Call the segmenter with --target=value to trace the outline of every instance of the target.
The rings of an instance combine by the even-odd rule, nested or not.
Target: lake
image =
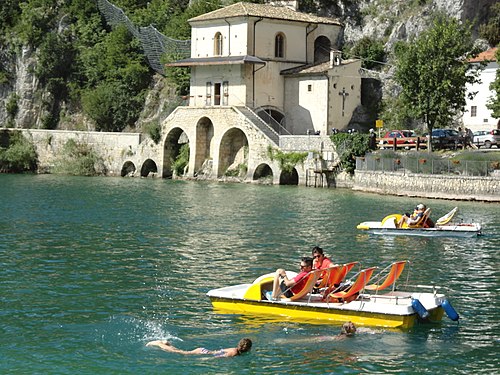
[[[0,237],[0,292],[1,310],[0,372],[7,374],[27,373],[74,374],[271,374],[322,374],[397,373],[490,374],[499,369],[499,311],[498,306],[500,229],[500,204],[418,199],[367,194],[347,190],[143,179],[66,177],[47,175],[0,175],[0,209],[2,213]],[[281,267],[297,271],[300,257],[308,255],[315,244],[321,246],[334,262],[360,261],[363,265],[384,267],[394,260],[411,260],[410,276],[412,283],[441,285],[461,317],[459,324],[444,317],[441,324],[421,325],[407,331],[376,329],[364,329],[352,338],[336,340],[340,326],[301,323],[281,319],[215,314],[205,292],[225,285],[251,282],[258,276]],[[431,207],[434,220],[458,205],[464,222],[481,222],[485,236],[469,239],[371,236],[358,231],[355,225],[366,220],[378,220],[388,214],[405,212],[421,201]],[[213,349],[234,346],[241,337],[250,337],[254,343],[251,353],[233,359],[178,355],[144,346],[149,340],[166,339],[184,350],[201,346]]]

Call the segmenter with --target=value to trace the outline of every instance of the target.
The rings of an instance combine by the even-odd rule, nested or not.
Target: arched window
[[[222,55],[223,47],[223,41],[222,34],[219,32],[218,31],[215,35],[214,40],[214,56],[220,56]]]
[[[285,37],[283,33],[278,33],[275,38],[275,57],[281,58],[285,57]]]

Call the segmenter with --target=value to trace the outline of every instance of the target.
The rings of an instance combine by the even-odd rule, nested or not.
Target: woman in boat
[[[242,338],[238,343],[237,347],[233,348],[228,348],[217,350],[209,350],[202,347],[194,349],[190,351],[182,350],[175,347],[172,344],[165,340],[158,340],[152,341],[146,344],[146,346],[155,346],[165,351],[170,352],[187,355],[212,355],[216,357],[232,357],[240,355],[251,350],[252,345],[252,341],[247,338]]]
[[[322,248],[318,246],[314,246],[312,250],[313,264],[313,269],[326,269],[332,266],[333,264],[329,258],[325,256]]]
[[[404,214],[398,222],[398,228],[401,228],[404,223],[408,225],[413,225],[419,222],[423,215],[427,207],[423,204],[418,204],[415,209],[413,213],[410,215],[406,213]]]
[[[284,269],[277,269],[274,279],[273,286],[273,290],[271,298],[275,300],[282,294],[287,298],[291,297],[296,293],[300,292],[306,283],[307,276],[311,270],[312,272],[313,259],[308,257],[304,257],[301,261],[300,266],[300,272],[294,278],[290,279],[288,278]]]

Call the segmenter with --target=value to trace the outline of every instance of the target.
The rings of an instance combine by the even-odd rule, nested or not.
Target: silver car
[[[479,149],[482,145],[486,148],[490,148],[493,146],[499,147],[500,141],[500,130],[496,129],[489,131],[477,131],[473,133],[473,142]]]

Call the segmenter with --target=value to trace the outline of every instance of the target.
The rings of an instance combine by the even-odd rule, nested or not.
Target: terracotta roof
[[[498,49],[498,47],[494,47],[487,50],[481,53],[476,57],[474,58],[469,60],[469,62],[483,62],[483,61],[487,62],[492,61],[496,61],[496,59],[495,55]]]
[[[290,8],[282,6],[275,6],[267,4],[259,4],[240,2],[190,19],[187,21],[190,22],[204,21],[228,18],[241,17],[261,17],[271,19],[275,19],[313,23],[332,24],[342,26],[343,24],[338,20],[331,18],[321,17],[304,13],[298,12]]]

